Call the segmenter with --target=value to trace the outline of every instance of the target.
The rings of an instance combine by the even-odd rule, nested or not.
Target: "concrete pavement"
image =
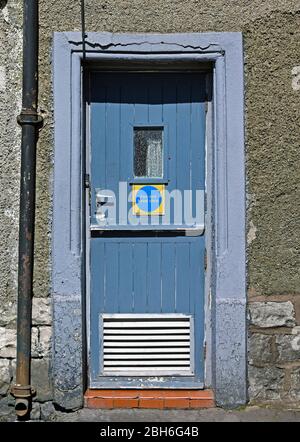
[[[286,410],[271,408],[265,408],[252,406],[244,408],[240,410],[225,410],[218,408],[195,410],[153,410],[131,409],[99,410],[83,409],[75,413],[70,414],[60,413],[56,415],[56,420],[61,421],[98,422],[194,422],[288,422],[300,422],[300,410]]]

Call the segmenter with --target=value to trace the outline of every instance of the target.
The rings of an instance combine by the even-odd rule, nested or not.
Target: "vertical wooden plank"
[[[103,102],[92,102],[91,106],[91,169],[93,178],[96,184],[100,186],[105,185],[105,138],[106,134],[105,119],[105,96],[106,92],[104,86],[101,90],[101,94],[103,98]]]
[[[134,313],[146,313],[147,293],[147,242],[136,242],[134,246],[134,256],[133,271],[134,299]]]
[[[123,74],[121,80],[121,87],[120,96],[121,100],[120,109],[120,181],[126,181],[133,178],[133,166],[132,162],[133,156],[133,133],[134,111],[134,105],[132,99],[132,97],[134,86],[131,75]]]
[[[99,320],[101,312],[104,310],[104,277],[105,259],[104,244],[95,238],[91,243],[91,261],[92,265],[91,270],[91,297],[90,320],[90,326],[91,366],[91,371],[94,377],[99,374],[99,355],[100,351],[99,344],[100,341],[99,336],[100,331],[99,328]]]
[[[190,152],[191,148],[190,127],[191,122],[190,118],[191,108],[191,83],[188,75],[181,74],[177,82],[177,113],[176,117],[177,135],[177,163],[176,167],[177,183],[178,189],[185,190],[190,188]]]
[[[103,241],[102,243],[100,239],[96,238],[91,242],[91,260],[92,266],[91,270],[94,277],[91,279],[91,291],[94,299],[93,300],[96,309],[103,313],[104,310],[104,300],[105,296],[104,287],[104,283],[105,261],[106,263],[105,255],[105,251]],[[91,310],[91,315],[95,313]]]
[[[149,100],[148,107],[149,105],[148,114],[148,120],[149,124],[158,125],[162,124],[162,107],[163,109],[162,100],[162,89],[163,85],[162,82],[162,78],[160,74],[153,74],[149,77],[148,90],[148,94]]]
[[[191,258],[190,274],[191,312],[194,317],[195,349],[195,368],[197,373],[201,376],[203,376],[204,370],[204,317],[204,253],[205,241],[204,237],[199,237],[196,241],[192,241],[190,250]]]
[[[100,239],[100,241],[104,241],[105,247],[105,257],[106,261],[105,268],[105,312],[108,313],[114,313],[118,311],[119,297],[119,274],[120,270],[119,247],[119,243],[114,241],[109,241],[109,239]]]
[[[167,161],[168,164],[164,165],[167,172],[168,177],[169,181],[168,190],[171,191],[177,187],[177,182],[176,167],[177,161],[176,157],[177,151],[176,147],[177,143],[176,116],[176,107],[177,91],[176,80],[172,76],[169,78],[164,77],[163,84],[163,102],[162,117],[163,121],[166,125],[168,145],[164,145],[168,152]]]
[[[205,126],[206,122],[205,113],[205,91],[204,87],[205,83],[205,79],[204,75],[198,74],[192,77],[191,115],[191,189],[204,189],[205,183]]]
[[[106,178],[105,167],[106,162],[105,158],[106,122],[106,86],[101,81],[101,86],[99,86],[99,76],[94,74],[91,78],[91,119],[90,123],[91,137],[91,151],[90,155],[91,167],[91,211],[92,223],[96,222],[95,214],[96,210],[96,206],[95,189],[97,188],[106,187],[105,176]]]
[[[121,83],[121,87],[120,96],[121,100],[120,109],[120,149],[119,168],[120,172],[118,181],[127,182],[127,192],[129,196],[132,187],[128,184],[133,178],[133,158],[134,154],[133,135],[134,107],[132,93],[133,95],[134,86],[131,75],[123,74],[120,79]],[[131,202],[128,202],[128,197],[122,196],[123,200],[117,205],[118,219],[120,223],[125,224],[128,219],[128,211],[131,206]],[[126,213],[124,212],[126,207]]]
[[[193,192],[192,195],[192,212],[190,209],[190,216],[195,217],[196,215],[196,190],[205,190],[205,128],[206,122],[205,99],[205,75],[193,75],[192,80],[191,128],[191,144],[192,148],[191,153],[191,188]]]
[[[148,313],[161,313],[161,243],[149,242],[148,247],[148,267],[147,271],[148,287],[148,298],[147,302],[148,306]]]
[[[196,213],[195,196],[196,189],[205,189],[205,101],[205,77],[200,74],[194,74],[191,78],[192,87],[191,108],[191,172],[190,176],[191,188],[193,192],[192,205],[193,203],[193,217]],[[205,242],[204,237],[200,237],[192,239],[190,247],[190,293],[191,311],[194,317],[195,351],[195,370],[198,376],[204,376],[204,301],[204,254]]]
[[[139,124],[143,125],[148,123],[148,92],[149,94],[148,87],[148,74],[141,75],[139,74],[132,74],[132,80],[134,85],[134,89],[132,91],[135,103],[134,104],[134,123],[139,125]]]
[[[133,245],[132,242],[120,242],[119,249],[119,304],[118,311],[121,313],[127,313],[132,311],[133,305],[133,295],[132,297],[133,289],[133,273],[132,250]]]
[[[161,275],[162,279],[162,290],[161,309],[162,313],[174,313],[175,309],[175,248],[175,244],[171,242],[162,242],[162,261],[161,265],[162,269]]]
[[[190,244],[187,242],[181,242],[181,241],[176,243],[176,256],[175,260],[176,270],[176,313],[189,313],[190,307],[190,276],[189,272],[190,264]]]
[[[106,171],[106,183],[107,189],[112,190],[117,194],[119,180],[120,162],[120,85],[119,81],[113,75],[108,82],[106,112],[106,131],[107,135],[105,144],[106,154],[105,173]]]
[[[202,312],[204,304],[203,305],[204,299],[204,240],[201,236],[197,241],[192,241],[190,247],[190,262],[189,275],[190,281],[191,303],[191,312],[195,314],[201,312]]]

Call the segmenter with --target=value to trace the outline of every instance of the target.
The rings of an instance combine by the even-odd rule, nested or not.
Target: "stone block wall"
[[[33,418],[39,418],[41,405],[52,400],[51,371],[51,302],[50,298],[33,298],[32,325],[32,357],[31,370],[32,384],[36,389],[37,393],[34,399],[33,410]],[[8,418],[12,418],[14,414],[14,400],[9,394],[9,390],[11,385],[14,381],[16,362],[16,344],[17,340],[16,327],[16,310],[15,304],[6,309],[0,308],[0,421]]]
[[[249,344],[248,348],[249,360],[248,376],[249,382],[249,399],[252,404],[284,403],[286,405],[300,407],[300,297],[282,296],[273,297],[258,297],[250,300],[249,307]]]

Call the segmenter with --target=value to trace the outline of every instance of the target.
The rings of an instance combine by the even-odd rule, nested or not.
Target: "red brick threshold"
[[[215,406],[214,395],[212,390],[165,390],[161,389],[145,390],[104,390],[88,389],[85,394],[84,399],[85,407],[90,408],[108,409],[121,408],[137,408],[160,409],[186,409],[211,408]]]

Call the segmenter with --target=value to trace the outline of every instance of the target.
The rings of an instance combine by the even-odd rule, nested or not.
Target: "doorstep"
[[[84,404],[86,408],[95,409],[137,408],[156,409],[188,409],[211,408],[215,406],[215,403],[213,391],[208,389],[204,390],[181,390],[171,389],[165,390],[161,389],[145,390],[131,390],[88,389],[84,396]]]

